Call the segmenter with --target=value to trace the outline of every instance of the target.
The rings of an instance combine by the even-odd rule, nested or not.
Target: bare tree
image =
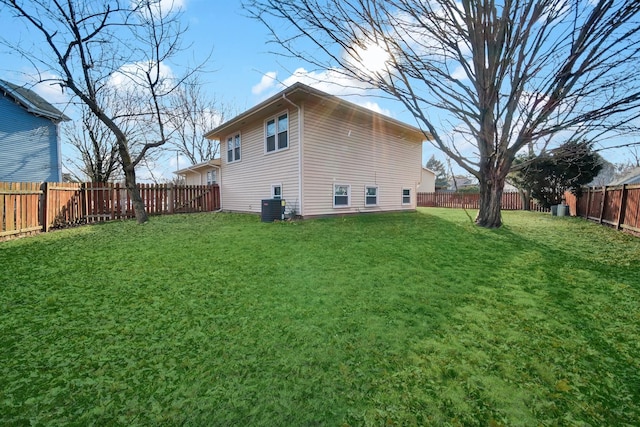
[[[287,53],[323,69],[329,69],[380,90],[400,101],[424,130],[433,136],[433,144],[480,181],[480,208],[475,221],[481,227],[501,226],[501,198],[506,177],[518,152],[530,146],[540,148],[555,143],[554,135],[563,132],[563,139],[582,138],[593,140],[637,119],[640,105],[640,82],[634,70],[640,59],[640,1],[629,0],[425,0],[245,0],[244,7],[271,30],[274,41],[285,48]],[[465,150],[470,143],[474,150]]]
[[[628,154],[630,159],[629,163],[633,165],[635,167],[640,167],[640,151],[638,145],[634,145],[636,146],[629,147],[627,151]]]
[[[165,143],[167,138],[163,116],[164,101],[180,81],[171,75],[165,64],[180,48],[179,42],[184,31],[180,24],[177,11],[162,9],[166,2],[159,0],[107,0],[86,2],[78,0],[0,0],[0,13],[10,13],[22,20],[30,31],[41,36],[39,43],[32,46],[19,45],[3,38],[3,43],[31,61],[41,74],[59,76],[52,78],[41,78],[70,92],[74,99],[86,106],[111,133],[115,142],[127,189],[131,197],[137,221],[141,223],[147,221],[147,214],[136,183],[136,165],[145,158],[148,151]],[[114,108],[101,93],[116,88],[123,103],[116,104],[127,108]],[[147,131],[132,137],[128,131],[135,128],[138,132],[145,126]],[[137,139],[139,145],[134,155],[131,150],[131,142]],[[144,126],[131,127],[132,120]]]
[[[216,98],[208,98],[203,89],[203,84],[197,76],[193,76],[174,91],[170,104],[168,115],[168,122],[172,129],[172,135],[170,143],[179,153],[187,157],[192,164],[200,163],[215,158],[219,156],[219,141],[210,140],[203,137],[206,132],[216,127],[235,112],[230,105]]]
[[[78,159],[71,158],[70,162],[84,177],[75,177],[80,180],[88,180],[92,182],[108,182],[117,175],[119,162],[118,155],[118,147],[111,131],[86,107],[82,107],[80,122],[73,122],[64,128],[67,139],[79,155]]]

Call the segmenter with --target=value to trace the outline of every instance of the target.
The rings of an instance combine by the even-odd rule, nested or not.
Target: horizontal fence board
[[[4,237],[13,235],[18,234],[28,233],[42,230],[42,227],[39,225],[34,227],[28,228],[23,228],[19,230],[15,230],[7,231],[0,232],[0,237]]]

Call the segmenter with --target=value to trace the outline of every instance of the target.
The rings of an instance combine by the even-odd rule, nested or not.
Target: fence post
[[[587,190],[587,200],[585,206],[585,210],[583,218],[588,219],[589,219],[590,210],[591,208],[592,196],[591,191],[591,187],[588,187]]]
[[[626,184],[622,184],[622,191],[620,205],[618,214],[617,219],[616,227],[618,230],[621,229],[622,223],[624,222],[625,210],[626,210],[627,192]]]
[[[606,186],[603,186],[602,190],[603,192],[601,204],[600,209],[599,222],[601,225],[603,218],[604,210],[605,206],[607,190],[606,192]]]
[[[175,200],[175,187],[174,183],[170,183],[168,186],[168,210],[169,214],[173,214],[174,212]]]
[[[43,182],[41,186],[42,193],[41,214],[42,223],[44,232],[49,232],[49,200],[50,196],[49,191],[49,186],[47,182]]]

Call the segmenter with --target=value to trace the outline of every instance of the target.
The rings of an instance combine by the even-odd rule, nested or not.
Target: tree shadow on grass
[[[638,283],[632,283],[633,265],[616,274],[617,264],[595,265],[587,250],[572,252],[572,242],[545,240],[524,231],[530,226],[507,217],[507,226],[498,230],[479,229],[463,213],[422,212],[376,215],[276,224],[261,223],[257,217],[189,217],[190,221],[153,221],[142,227],[126,224],[99,227],[87,237],[44,246],[43,251],[77,250],[65,267],[85,265],[90,251],[105,278],[118,283],[95,282],[101,275],[89,270],[77,274],[77,281],[95,281],[80,287],[58,280],[60,299],[47,298],[48,287],[39,284],[42,311],[23,306],[26,320],[36,313],[45,325],[40,331],[21,326],[34,348],[21,344],[13,355],[26,358],[15,367],[31,373],[29,353],[56,352],[66,364],[68,385],[94,375],[84,364],[91,360],[69,358],[64,347],[110,361],[111,368],[102,369],[103,382],[74,391],[78,401],[90,408],[100,403],[96,397],[112,383],[136,381],[141,385],[111,405],[106,415],[84,418],[95,422],[119,415],[143,417],[149,402],[177,402],[186,395],[179,417],[165,411],[155,414],[166,421],[207,419],[232,424],[338,424],[461,425],[505,425],[618,424],[638,421],[636,380],[637,362],[624,360],[637,343],[637,301],[628,300]],[[82,336],[58,336],[53,321],[59,322],[61,313],[72,318],[70,323]],[[42,377],[29,392],[44,403],[47,394],[38,395],[38,382]],[[539,231],[554,234],[553,224],[542,224]],[[126,415],[125,402],[141,402]],[[109,250],[91,249],[94,243],[104,243]],[[58,392],[61,400],[67,391],[64,384]],[[58,373],[61,368],[54,365],[47,373]],[[13,414],[25,414],[17,406]]]
[[[508,414],[509,408],[501,405],[498,390],[511,390],[511,398],[518,396],[518,389],[527,391],[528,397],[521,399],[521,406],[537,421],[548,419],[555,423],[569,419],[579,423],[614,425],[640,421],[640,409],[637,405],[640,387],[640,366],[634,356],[638,350],[638,280],[640,271],[632,264],[620,266],[607,259],[599,259],[589,252],[589,245],[595,244],[587,237],[574,234],[582,229],[582,224],[550,223],[546,217],[538,216],[539,229],[524,233],[527,224],[518,224],[514,215],[513,226],[508,225],[499,230],[472,230],[466,238],[490,251],[500,252],[499,260],[475,278],[477,295],[455,311],[451,322],[464,328],[471,347],[460,351],[469,359],[473,359],[473,353],[487,354],[492,361],[488,374],[474,373],[477,384],[472,389],[491,402],[491,393],[487,393],[487,384],[493,384],[495,415]],[[629,251],[627,238],[614,237],[619,251]],[[446,220],[455,229],[465,228],[457,219]],[[518,384],[516,390],[508,384]]]

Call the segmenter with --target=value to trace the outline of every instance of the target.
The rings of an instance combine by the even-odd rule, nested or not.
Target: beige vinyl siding
[[[289,116],[289,128],[288,133],[289,145],[288,149],[267,153],[265,149],[265,117],[250,122],[235,130],[222,138],[221,151],[223,153],[222,166],[224,172],[221,177],[221,187],[222,209],[226,211],[251,212],[261,213],[261,200],[271,198],[271,184],[282,184],[283,197],[287,202],[288,207],[295,205],[299,196],[298,181],[298,127],[297,110],[293,109],[276,111],[275,116],[287,111]],[[239,162],[226,163],[226,144],[227,136],[235,135],[239,131],[241,136],[241,157]]]
[[[305,107],[303,146],[303,215],[308,216],[347,213],[416,209],[416,187],[421,178],[422,141],[413,136],[413,140],[406,140],[401,137],[402,129],[390,125],[379,117],[373,119],[356,114],[351,110],[334,110],[330,107],[307,103]],[[350,206],[346,208],[333,208],[333,184],[347,184],[351,186]],[[375,207],[365,206],[365,187],[369,185],[378,187],[378,203]],[[411,188],[412,201],[410,205],[402,205],[402,188]]]
[[[204,172],[204,178],[202,175],[195,172],[191,172],[193,173],[185,174],[185,184],[188,185],[199,185],[206,184],[206,172]]]
[[[419,192],[424,192],[426,193],[431,192],[435,192],[435,175],[433,172],[423,169],[422,168],[421,178],[421,182],[417,190]]]

